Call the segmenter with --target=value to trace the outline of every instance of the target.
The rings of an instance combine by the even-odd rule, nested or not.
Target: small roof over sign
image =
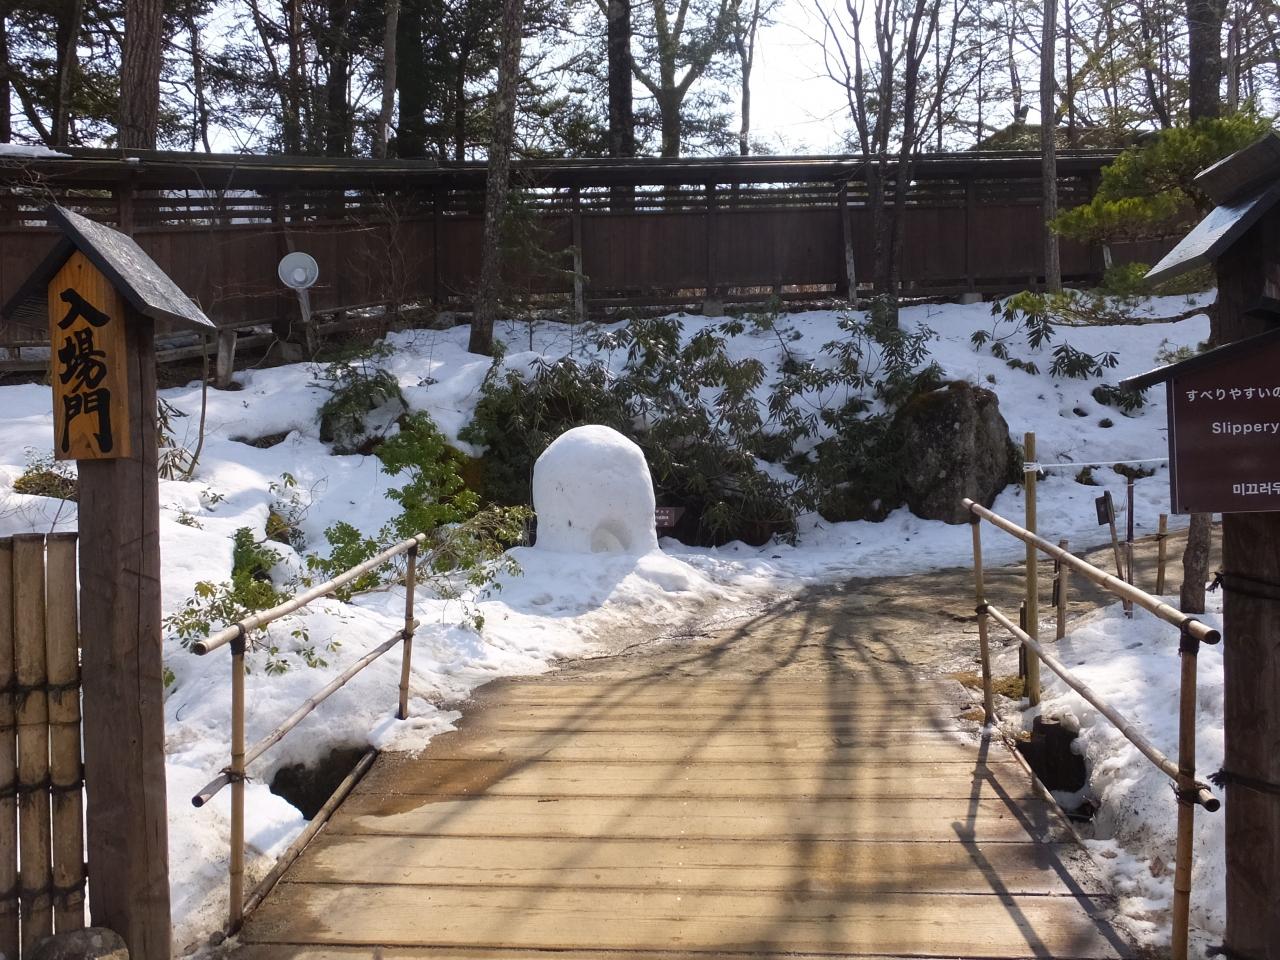
[[[1146,275],[1146,279],[1153,281],[1164,281],[1214,261],[1280,200],[1280,169],[1274,181],[1241,199],[1215,208],[1163,258]]]
[[[1230,204],[1252,194],[1280,177],[1280,137],[1274,132],[1270,132],[1260,139],[1201,171],[1194,179],[1195,186],[1204,192],[1217,204]]]
[[[47,308],[47,285],[74,252],[79,251],[102,272],[129,304],[141,313],[154,319],[168,321],[182,327],[207,330],[216,326],[202,311],[129,236],[59,206],[51,206],[48,211],[51,224],[62,231],[63,237],[50,254],[0,310],[2,316],[15,320],[27,320],[45,316]]]

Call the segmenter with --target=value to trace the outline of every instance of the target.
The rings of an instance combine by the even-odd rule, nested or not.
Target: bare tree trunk
[[[193,7],[188,7],[186,22],[191,44],[192,70],[194,108],[193,151],[198,140],[206,153],[211,152],[209,137],[209,113],[205,81],[203,56],[200,45],[199,27]]]
[[[1043,6],[1044,14],[1041,54],[1041,90],[1040,95],[1042,166],[1042,205],[1045,287],[1048,292],[1059,292],[1061,288],[1061,272],[1058,237],[1050,225],[1057,214],[1056,104],[1055,56],[1056,50],[1056,0],[1047,0]]]
[[[9,65],[9,56],[7,34],[7,15],[0,14],[0,142],[12,142],[11,111],[12,104],[11,97],[12,91],[8,73]]]
[[[635,155],[631,43],[631,0],[607,0],[607,39],[609,118],[609,150],[612,157],[630,157]]]
[[[387,155],[387,143],[389,129],[391,125],[395,103],[397,55],[396,45],[400,5],[399,0],[387,0],[386,7],[383,47],[383,84],[381,105],[373,140],[375,157],[384,159]]]
[[[1222,77],[1221,32],[1227,0],[1187,0],[1186,15],[1188,28],[1189,110],[1191,120],[1219,117],[1221,113],[1220,86]]]
[[[124,148],[155,149],[158,129],[159,97],[159,81],[161,69],[161,49],[163,41],[163,0],[125,0],[125,25],[121,71],[121,92],[119,130],[120,144]]]
[[[83,0],[68,0],[59,16],[55,40],[55,53],[57,60],[57,82],[51,114],[51,129],[55,146],[69,145],[70,129],[70,103],[73,75],[78,59],[78,42],[83,16]]]
[[[330,53],[331,59],[326,90],[326,110],[325,153],[330,156],[346,156],[350,154],[352,137],[351,124],[351,110],[348,93],[348,86],[351,70],[351,41],[349,35],[352,7],[348,0],[328,0],[328,26],[330,37]]]
[[[510,180],[510,165],[514,128],[516,92],[520,61],[524,6],[522,0],[504,0],[501,29],[501,45],[498,68],[498,82],[493,111],[493,131],[487,171],[481,271],[468,347],[470,352],[491,355],[493,347],[493,327],[497,312],[501,267],[500,252],[501,232]]]
[[[1205,613],[1205,596],[1210,554],[1211,514],[1197,513],[1191,515],[1187,541],[1183,556],[1183,581],[1180,592],[1180,609],[1185,613]]]

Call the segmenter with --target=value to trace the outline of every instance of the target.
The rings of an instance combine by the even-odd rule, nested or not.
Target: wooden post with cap
[[[1170,481],[1172,513],[1222,513],[1224,724],[1224,763],[1214,780],[1225,786],[1226,932],[1221,952],[1227,956],[1266,960],[1280,959],[1280,775],[1280,643],[1280,491],[1275,483],[1275,440],[1243,430],[1223,430],[1220,425],[1274,421],[1280,414],[1280,395],[1274,394],[1274,368],[1280,357],[1280,137],[1273,132],[1198,174],[1194,185],[1218,206],[1147,274],[1149,281],[1164,281],[1213,262],[1218,292],[1210,333],[1215,349],[1122,382],[1122,388],[1139,391],[1163,383],[1169,407]],[[1189,728],[1195,705],[1184,697],[1180,764],[1191,769],[1195,739]],[[1194,671],[1194,648],[1182,650],[1184,678]],[[1187,885],[1175,877],[1175,892]]]
[[[171,940],[164,732],[154,331],[158,320],[208,333],[214,327],[201,311],[127,235],[55,206],[48,215],[62,234],[55,248],[1,310],[7,319],[47,312],[50,332],[55,457],[77,461],[79,478],[79,569],[84,758],[89,895],[93,925],[112,929],[123,937],[133,960],[170,960]]]

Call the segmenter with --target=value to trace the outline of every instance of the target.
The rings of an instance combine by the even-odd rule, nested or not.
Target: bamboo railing
[[[16,960],[50,935],[84,928],[83,782],[81,756],[80,679],[75,534],[26,535],[0,540],[0,954]]]
[[[1112,723],[1145,758],[1174,781],[1178,807],[1175,861],[1172,944],[1172,960],[1187,960],[1188,948],[1194,809],[1197,805],[1212,813],[1220,809],[1220,802],[1207,784],[1195,777],[1196,670],[1200,643],[1217,644],[1221,633],[1118,577],[1112,575],[1038,536],[1034,531],[1020,526],[967,498],[962,501],[971,516],[973,543],[976,605],[982,666],[985,719],[988,725],[996,721],[991,684],[988,626],[988,617],[1013,635],[1029,652],[1027,658],[1044,664]],[[980,527],[983,520],[1027,544],[1029,557],[1028,568],[1033,570],[1036,551],[1054,559],[1060,571],[1056,599],[1059,615],[1058,637],[1062,636],[1066,606],[1067,570],[1077,573],[1131,605],[1140,607],[1179,630],[1181,662],[1178,747],[1177,760],[1170,758],[1043,646],[1030,629],[1023,629],[985,599]],[[1162,516],[1161,533],[1165,536],[1167,520]]]
[[[228,934],[238,931],[246,913],[260,903],[372,762],[374,751],[368,752],[299,836],[247,898],[244,891],[245,799],[246,768],[281,740],[324,701],[392,647],[401,645],[402,655],[397,717],[407,718],[412,641],[419,622],[414,618],[417,554],[426,536],[420,533],[385,550],[374,557],[268,610],[260,611],[193,645],[193,652],[201,656],[227,645],[231,650],[231,762],[192,797],[193,805],[200,808],[225,787],[231,786]],[[370,650],[308,699],[278,726],[248,749],[245,738],[245,657],[250,633],[331,594],[400,556],[406,556],[406,593],[404,626],[387,640]]]

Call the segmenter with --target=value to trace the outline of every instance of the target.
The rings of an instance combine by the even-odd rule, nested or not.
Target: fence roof
[[[487,165],[482,161],[440,162],[430,159],[375,159],[69,148],[67,157],[15,158],[0,159],[0,184],[83,188],[222,189],[277,191],[327,189],[483,188]],[[865,180],[868,159],[858,155],[691,158],[563,159],[520,160],[513,163],[513,176],[530,186],[561,187],[697,184],[833,182]],[[1027,178],[1040,176],[1041,155],[1030,152],[928,154],[912,165],[912,179]],[[1058,153],[1059,175],[1085,175],[1101,169],[1115,157],[1115,151],[1085,150]]]

